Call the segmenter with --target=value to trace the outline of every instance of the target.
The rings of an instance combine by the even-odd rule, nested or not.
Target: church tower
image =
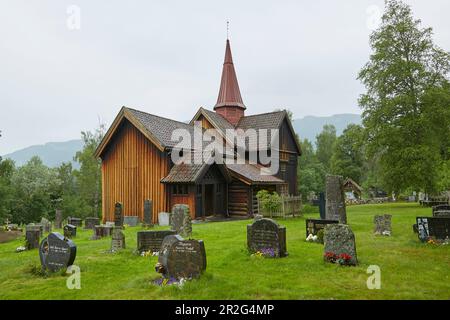
[[[215,104],[214,110],[221,115],[231,123],[236,126],[240,119],[240,118],[244,116],[245,105],[243,103],[237,79],[233,63],[229,39],[226,40],[226,48],[219,93],[216,105]]]

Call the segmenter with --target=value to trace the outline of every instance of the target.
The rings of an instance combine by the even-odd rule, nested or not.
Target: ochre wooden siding
[[[166,186],[159,181],[168,174],[169,166],[168,157],[166,153],[161,151],[154,145],[137,129],[128,121],[124,120],[102,156],[102,184],[103,188],[102,197],[102,203],[103,221],[114,221],[114,206],[116,202],[122,202],[124,207],[124,216],[139,216],[142,221],[143,217],[143,208],[145,199],[151,199],[153,202],[153,222],[157,222],[158,212],[169,211],[168,198],[166,194]]]

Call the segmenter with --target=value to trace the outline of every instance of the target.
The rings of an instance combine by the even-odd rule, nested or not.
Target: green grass
[[[450,267],[449,246],[435,246],[421,243],[412,231],[412,225],[418,215],[431,216],[431,209],[412,204],[393,204],[353,206],[347,208],[348,222],[355,233],[359,265],[355,267],[344,267],[323,262],[323,245],[305,242],[305,217],[318,217],[318,214],[308,214],[304,217],[279,220],[280,224],[287,226],[287,241],[288,257],[279,259],[259,259],[250,257],[246,250],[246,225],[251,220],[217,223],[193,224],[193,238],[204,240],[207,254],[207,270],[200,279],[188,282],[181,288],[172,286],[158,287],[149,283],[160,276],[153,270],[158,257],[141,257],[133,253],[136,247],[136,233],[140,228],[127,228],[125,232],[127,249],[117,254],[106,253],[110,246],[110,239],[89,240],[92,231],[79,230],[75,241],[78,253],[75,262],[81,269],[81,290],[69,290],[66,286],[67,277],[59,273],[46,278],[33,274],[30,268],[39,264],[38,249],[17,254],[14,249],[23,244],[23,238],[0,245],[0,299],[450,299]],[[373,215],[383,213],[392,213],[393,233],[391,237],[373,236]],[[369,290],[366,285],[368,265],[378,265],[381,269],[381,290]]]

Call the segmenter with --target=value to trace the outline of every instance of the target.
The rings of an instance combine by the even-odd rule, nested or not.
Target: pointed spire
[[[218,98],[214,110],[218,108],[227,107],[231,107],[240,109],[245,110],[246,108],[243,103],[237,79],[232,58],[229,38],[226,43],[226,48],[222,74],[220,88]]]

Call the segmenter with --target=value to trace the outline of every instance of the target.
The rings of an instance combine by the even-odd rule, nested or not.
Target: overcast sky
[[[109,126],[122,105],[182,121],[189,120],[200,106],[212,109],[217,97],[226,41],[226,21],[230,20],[230,36],[232,52],[243,99],[249,114],[271,111],[275,108],[289,108],[297,119],[306,115],[330,115],[338,113],[361,113],[356,100],[364,89],[356,78],[357,72],[367,61],[370,53],[368,38],[377,16],[377,8],[382,11],[385,2],[376,0],[308,1],[143,1],[91,0],[87,1],[39,0],[0,0],[0,128],[3,136],[0,140],[0,155],[31,145],[79,138],[81,130],[93,130],[101,120]],[[406,1],[411,4],[416,17],[421,18],[424,26],[433,26],[435,43],[450,51],[450,0]]]

